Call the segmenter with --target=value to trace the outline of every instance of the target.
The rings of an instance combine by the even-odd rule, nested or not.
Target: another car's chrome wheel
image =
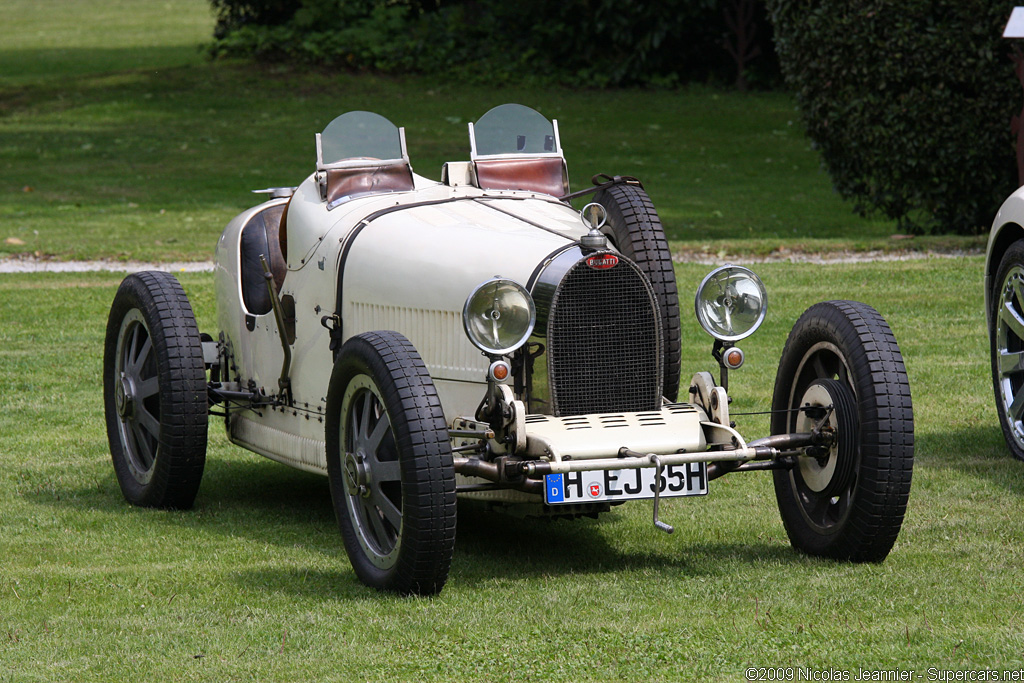
[[[325,432],[329,482],[338,523],[352,568],[360,580],[371,587],[400,593],[437,594],[445,584],[454,548],[456,511],[454,462],[447,428],[437,391],[423,362],[411,343],[398,332],[368,332],[349,339],[341,348],[329,383]]]
[[[991,357],[993,382],[999,417],[1005,439],[1013,455],[1024,460],[1024,244],[1017,242],[1007,251],[999,265],[996,282],[997,289],[993,291],[991,317]]]

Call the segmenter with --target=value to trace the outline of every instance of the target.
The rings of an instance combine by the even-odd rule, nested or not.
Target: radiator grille
[[[651,285],[636,265],[620,256],[615,267],[600,270],[588,266],[585,259],[578,262],[563,277],[552,298],[547,330],[548,372],[553,410],[556,417],[594,413],[659,410],[662,393],[662,366],[660,317]]]

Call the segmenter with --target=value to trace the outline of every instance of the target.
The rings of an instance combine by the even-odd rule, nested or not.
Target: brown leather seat
[[[388,192],[409,191],[415,187],[411,169],[407,163],[400,162],[391,164],[356,168],[327,169],[327,201],[329,206],[340,198]]]
[[[475,161],[476,175],[481,189],[500,190],[521,190],[539,192],[558,197],[568,194],[568,180],[564,160],[558,156],[521,159],[479,159]]]

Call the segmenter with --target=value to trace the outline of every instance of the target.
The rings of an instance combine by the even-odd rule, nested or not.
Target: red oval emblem
[[[618,264],[619,260],[617,256],[613,254],[600,254],[588,257],[586,263],[590,268],[598,270],[604,270],[613,268]]]

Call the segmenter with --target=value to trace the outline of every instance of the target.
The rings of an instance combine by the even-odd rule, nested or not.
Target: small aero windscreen
[[[559,152],[553,123],[536,111],[520,104],[503,104],[486,112],[473,127],[475,156],[486,156],[516,154],[532,156],[554,154]]]
[[[339,116],[329,123],[321,134],[322,156],[322,164],[327,165],[350,159],[396,160],[403,158],[403,151],[399,129],[387,119],[377,114],[363,111],[352,111]]]

